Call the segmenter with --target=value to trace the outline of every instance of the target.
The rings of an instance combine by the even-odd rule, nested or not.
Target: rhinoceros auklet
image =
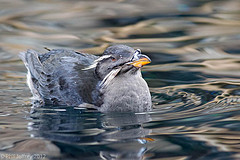
[[[106,112],[126,112],[130,111],[135,112],[139,112],[150,111],[152,107],[151,97],[148,86],[141,74],[141,68],[142,66],[151,62],[150,58],[145,55],[143,55],[139,49],[135,50],[129,46],[123,45],[114,45],[107,48],[104,52],[102,56],[97,56],[89,54],[76,52],[72,50],[62,49],[53,49],[46,53],[42,54],[32,50],[20,53],[20,57],[23,61],[28,71],[27,80],[28,85],[33,95],[34,100],[41,101],[43,105],[57,105],[78,106],[82,104],[91,104],[96,107],[99,111]]]

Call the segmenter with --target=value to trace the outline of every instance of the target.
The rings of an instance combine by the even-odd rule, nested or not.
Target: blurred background
[[[0,153],[0,157],[7,159],[6,156],[28,159],[34,158],[39,159],[239,159],[240,111],[240,0],[197,0],[193,1],[185,0],[88,0],[0,0]],[[148,83],[151,91],[154,108],[153,112],[146,114],[108,115],[97,112],[85,110],[73,107],[48,107],[38,108],[31,114],[31,95],[26,83],[26,69],[18,56],[19,52],[33,49],[42,52],[47,52],[44,46],[50,49],[63,48],[99,55],[111,44],[126,44],[136,49],[139,48],[152,59],[152,63],[143,68],[143,76]]]

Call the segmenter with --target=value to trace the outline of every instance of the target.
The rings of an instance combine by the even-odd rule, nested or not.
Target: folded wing
[[[23,61],[25,65],[28,70],[28,84],[35,100],[42,100],[45,104],[62,105],[70,105],[75,106],[84,103],[92,103],[93,101],[92,95],[98,82],[98,79],[95,74],[94,68],[86,70],[83,69],[94,63],[94,61],[99,57],[92,55],[88,54],[78,53],[72,50],[56,49],[44,54],[39,53],[33,50],[29,50],[26,52],[21,52],[20,57]]]

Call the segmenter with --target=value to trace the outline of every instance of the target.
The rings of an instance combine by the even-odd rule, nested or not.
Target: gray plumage
[[[123,45],[116,45],[107,48],[101,57],[89,54],[76,52],[72,50],[60,49],[55,49],[43,54],[37,52],[33,50],[29,50],[26,52],[21,52],[20,57],[28,70],[27,82],[35,100],[43,102],[46,105],[57,105],[78,106],[85,103],[94,105],[99,111],[106,112],[125,111],[142,112],[151,110],[151,98],[148,86],[144,79],[142,78],[140,70],[141,67],[136,67],[132,64],[136,61],[136,57],[144,56],[150,60],[149,58],[130,47]]]

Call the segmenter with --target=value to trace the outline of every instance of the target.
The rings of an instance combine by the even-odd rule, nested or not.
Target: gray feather
[[[97,81],[93,75],[94,71],[93,70],[83,71],[81,70],[92,64],[98,57],[93,55],[87,54],[76,53],[75,51],[69,50],[60,49],[56,49],[44,54],[37,53],[36,51],[30,50],[26,52],[21,52],[19,55],[23,61],[29,72],[29,86],[35,99],[38,98],[42,99],[46,104],[69,105],[78,105],[84,102],[91,102],[92,100],[91,92],[95,89],[94,83],[98,84]],[[87,85],[90,80],[94,84]]]

